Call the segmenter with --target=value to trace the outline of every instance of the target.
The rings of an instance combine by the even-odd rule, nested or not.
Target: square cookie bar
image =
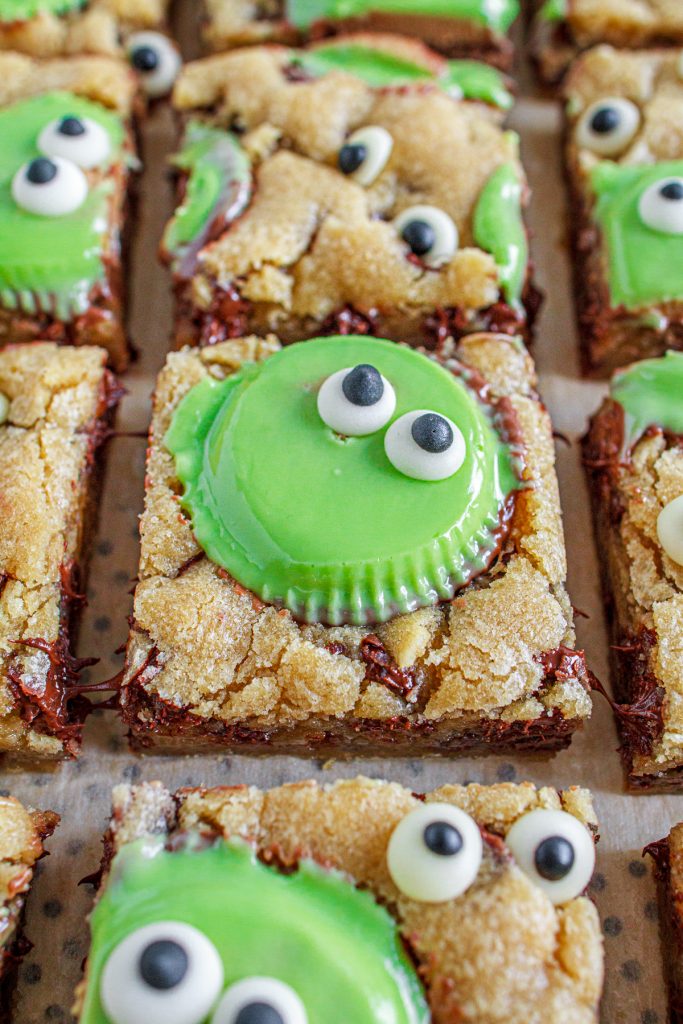
[[[671,352],[661,359],[642,361],[614,376],[610,395],[592,421],[584,442],[584,454],[593,505],[598,550],[602,564],[604,594],[611,629],[614,708],[622,738],[622,752],[631,785],[643,788],[680,788],[683,777],[683,444],[683,354]]]
[[[122,711],[136,749],[200,750],[218,746],[250,753],[450,755],[470,750],[552,751],[568,745],[572,733],[590,715],[589,677],[582,654],[575,651],[572,611],[565,588],[565,555],[549,416],[537,397],[535,371],[518,338],[472,334],[443,362],[403,345],[361,336],[324,337],[281,348],[276,339],[247,338],[172,354],[158,380],[149,445],[145,510],[141,522],[142,551],[121,694]]]
[[[77,752],[84,701],[76,678],[81,664],[72,654],[77,610],[82,601],[86,539],[93,524],[99,469],[97,450],[107,435],[120,392],[104,364],[106,354],[99,348],[60,348],[52,343],[37,343],[0,350],[0,751],[32,758],[57,758]]]
[[[306,781],[265,791],[245,786],[168,791],[159,783],[116,787],[97,902],[91,917],[91,947],[77,1003],[79,1024],[143,1019],[130,1012],[143,1004],[150,1024],[165,1021],[165,1003],[178,1008],[173,1020],[185,1023],[250,1021],[321,1024],[334,1020],[366,1024],[448,1024],[460,1020],[478,1024],[597,1024],[603,972],[603,950],[597,909],[583,893],[593,872],[597,826],[589,791],[573,787],[563,792],[530,785],[449,785],[418,795],[397,784],[358,778],[322,786]]]
[[[32,884],[35,864],[44,854],[43,842],[51,836],[59,821],[59,816],[49,811],[43,812],[25,808],[18,800],[10,796],[1,796],[0,802],[0,1016],[4,1020],[11,1020],[10,1006],[17,969],[22,958],[31,947],[22,934],[26,901]]]
[[[266,42],[283,42],[294,46],[311,39],[356,31],[390,32],[418,38],[447,56],[471,58],[488,62],[507,69],[512,61],[512,45],[506,35],[521,10],[519,0],[505,0],[494,4],[482,0],[376,0],[264,0],[204,0],[205,16],[204,39],[214,51]]]
[[[39,63],[24,55],[0,52],[0,227],[0,346],[42,338],[64,344],[99,345],[108,351],[111,363],[118,369],[124,368],[130,355],[124,320],[126,239],[129,228],[127,209],[131,172],[137,161],[130,125],[136,88],[133,74],[125,63],[104,57],[76,57]]]
[[[657,886],[662,946],[669,993],[669,1024],[683,1024],[683,918],[681,908],[683,904],[683,823],[673,827],[667,837],[646,847],[644,853],[652,857]]]
[[[479,102],[483,87],[457,83],[450,65],[431,54],[432,82],[384,71],[379,89],[376,71],[401,56],[419,69],[429,66],[430,52],[410,42],[356,36],[350,43],[294,52],[285,48],[261,47],[211,58],[186,66],[177,83],[173,102],[188,120],[184,145],[174,161],[181,174],[181,203],[167,229],[161,250],[174,271],[178,303],[177,343],[208,344],[253,332],[261,334],[274,330],[286,342],[327,333],[367,333],[434,347],[448,337],[480,329],[523,332],[528,329],[525,301],[533,314],[537,296],[530,283],[527,237],[522,215],[527,189],[518,157],[518,138],[496,124],[495,102],[506,104],[498,78],[484,67],[484,95],[495,103]],[[457,95],[478,94],[474,103],[450,96],[449,80],[457,86]],[[344,60],[353,49],[357,60]]]
[[[669,348],[683,348],[683,281],[678,270],[683,254],[683,138],[680,127],[683,117],[683,52],[678,50],[632,53],[601,46],[581,57],[572,68],[566,83],[567,109],[566,163],[570,190],[576,296],[584,369],[600,375],[640,358],[661,355]]]

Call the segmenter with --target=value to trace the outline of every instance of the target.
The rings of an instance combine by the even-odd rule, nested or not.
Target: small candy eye
[[[453,475],[461,466],[465,458],[466,450],[464,438],[458,427],[447,417],[429,410],[417,410],[403,415],[392,424],[385,436],[385,449],[387,457],[395,468],[404,475],[418,480],[429,481],[443,480]]]
[[[589,106],[583,114],[578,123],[576,136],[578,144],[597,154],[604,156],[613,156],[623,152],[634,137],[640,125],[640,112],[634,103],[624,98],[614,97],[600,100]]]
[[[420,205],[406,209],[394,221],[394,227],[401,238],[408,246],[411,252],[430,268],[437,269],[451,260],[459,245],[458,229],[452,220],[444,211],[432,206]]]
[[[127,41],[127,52],[130,63],[138,73],[145,93],[152,98],[158,98],[170,91],[178,75],[182,62],[179,52],[167,37],[160,33],[149,31],[134,33]]]
[[[657,531],[659,543],[666,554],[677,564],[683,567],[683,494],[667,504],[659,514],[657,522]]]
[[[101,1003],[111,1024],[201,1024],[215,1003],[223,985],[223,967],[221,959],[212,942],[196,928],[180,922],[160,922],[143,927],[127,936],[112,952],[103,969],[100,986]]]
[[[305,1008],[298,994],[288,985],[275,978],[265,977],[251,977],[236,983],[227,990],[213,1016],[211,1024],[307,1024],[308,1018]]]
[[[55,156],[54,158],[40,157],[22,166],[15,175],[12,184],[12,195],[18,206],[31,213],[44,216],[57,217],[72,213],[82,205],[88,195],[88,182],[82,171],[71,161]]]
[[[588,829],[572,815],[563,811],[547,809],[537,809],[523,816],[516,821],[506,836],[506,843],[521,870],[537,885],[542,889],[554,904],[563,904],[580,895],[589,883],[595,866],[595,846]]]
[[[41,132],[38,139],[38,149],[48,157],[60,157],[71,161],[83,169],[91,169],[103,164],[109,156],[111,149],[109,135],[101,125],[90,119],[67,115],[48,124]]]
[[[658,181],[645,190],[640,198],[638,207],[640,219],[648,227],[661,233],[674,235],[683,234],[683,178],[673,177]]]
[[[453,899],[465,892],[476,879],[482,859],[483,844],[479,828],[474,820],[461,809],[446,803],[428,803],[407,814],[394,829],[387,850],[387,866],[392,879],[399,890],[406,896],[419,902],[435,903]]]
[[[373,433],[382,428],[392,417],[396,404],[396,396],[392,386],[374,366],[361,364],[355,367],[341,370],[326,379],[319,391],[317,403],[319,415],[325,424],[339,434],[350,436],[362,436]]]
[[[389,160],[393,147],[393,138],[387,130],[379,126],[367,126],[356,131],[347,140],[338,155],[338,166],[341,172],[357,181],[361,186],[369,186],[380,174]]]

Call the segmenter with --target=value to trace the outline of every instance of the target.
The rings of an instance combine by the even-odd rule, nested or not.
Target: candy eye
[[[659,514],[657,522],[657,531],[659,543],[664,551],[674,562],[683,567],[683,493],[667,504]]]
[[[389,160],[393,147],[393,138],[387,130],[379,126],[367,126],[356,131],[347,140],[338,155],[338,166],[341,172],[357,181],[360,185],[368,186],[379,176]]]
[[[577,144],[603,156],[612,156],[624,151],[634,137],[640,124],[640,112],[634,103],[624,98],[614,97],[600,100],[589,106],[583,114],[577,126]]]
[[[101,1003],[111,1024],[201,1024],[214,1005],[222,987],[223,979],[222,961],[212,942],[199,930],[189,925],[176,922],[160,922],[143,927],[127,936],[113,951],[104,966],[100,986]]]
[[[672,177],[658,181],[645,190],[640,198],[638,206],[639,215],[643,223],[648,227],[661,233],[673,235],[683,234],[683,178]]]
[[[71,161],[83,169],[91,169],[105,162],[110,153],[111,147],[109,135],[101,125],[90,119],[67,115],[48,124],[41,132],[38,139],[38,149],[48,157],[59,157]]]
[[[443,480],[453,475],[461,466],[465,458],[466,450],[464,438],[458,427],[447,417],[429,410],[417,410],[403,415],[392,424],[385,436],[385,449],[387,457],[395,468],[404,475],[418,480],[429,481]]]
[[[55,156],[54,158],[40,157],[22,166],[15,175],[12,184],[12,195],[18,206],[31,213],[44,216],[57,217],[72,213],[82,205],[88,195],[88,182],[82,171],[71,161]]]
[[[589,883],[595,866],[595,845],[586,827],[572,815],[563,811],[547,809],[537,809],[523,816],[516,821],[506,836],[506,843],[521,870],[546,893],[554,904],[563,904],[580,895]]]
[[[146,31],[133,34],[129,39],[127,45],[127,54],[132,67],[138,72],[142,86],[147,95],[155,99],[170,91],[178,75],[182,61],[178,51],[167,37],[160,33]]]
[[[308,1018],[305,1008],[298,994],[288,985],[276,979],[267,977],[253,977],[242,980],[230,987],[223,997],[212,1019],[212,1024],[307,1024]]]
[[[319,415],[325,424],[337,433],[348,436],[364,436],[375,432],[383,427],[392,417],[396,404],[396,396],[392,386],[375,367],[368,364],[361,364],[353,368],[342,369],[326,379],[319,391],[317,403]]]
[[[400,891],[406,896],[419,902],[443,902],[455,898],[465,892],[476,879],[482,859],[483,846],[480,831],[474,820],[462,810],[449,804],[430,803],[421,806],[404,817],[392,832],[387,851],[387,866],[392,879]]]
[[[453,221],[444,211],[432,206],[422,205],[412,207],[402,212],[394,221],[394,227],[401,238],[408,246],[413,255],[417,256],[428,267],[437,269],[451,260],[459,245],[458,231]]]

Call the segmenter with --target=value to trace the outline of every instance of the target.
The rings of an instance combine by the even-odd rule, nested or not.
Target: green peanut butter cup
[[[6,23],[26,21],[40,15],[47,14],[61,15],[82,8],[87,0],[0,0],[0,23]]]
[[[625,421],[624,439],[627,446],[634,444],[650,427],[658,427],[669,433],[683,435],[683,352],[668,351],[663,357],[641,361],[619,371],[614,375],[611,386],[611,396],[623,408]]]

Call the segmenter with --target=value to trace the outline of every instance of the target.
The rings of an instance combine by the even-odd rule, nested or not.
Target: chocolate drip
[[[408,700],[412,692],[418,685],[417,671],[415,666],[407,669],[401,669],[378,637],[374,634],[370,634],[361,641],[360,648],[361,656],[366,665],[365,680],[378,682],[401,696]]]

